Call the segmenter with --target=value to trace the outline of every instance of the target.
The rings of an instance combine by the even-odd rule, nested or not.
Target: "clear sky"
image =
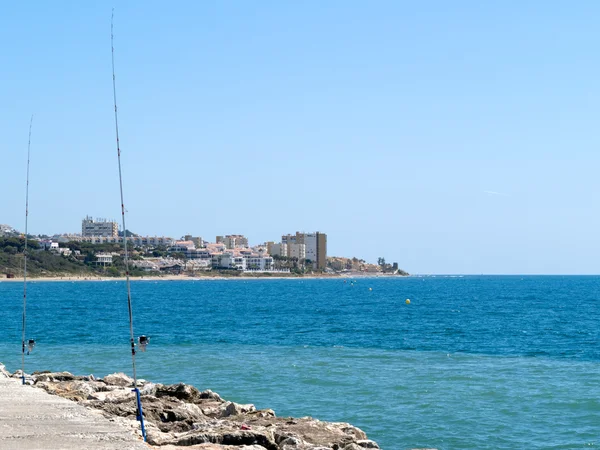
[[[412,273],[600,273],[599,147],[600,61],[600,1],[384,1],[308,1],[220,1],[10,2],[2,5],[0,90],[2,132],[0,221],[23,231],[27,137],[30,114],[35,113],[32,142],[29,231],[35,233],[78,232],[84,215],[119,219],[120,211],[112,100],[110,37],[110,9],[115,6],[115,40],[120,128],[128,228],[140,234],[179,236],[190,233],[212,241],[217,234],[243,233],[255,244],[300,230],[327,232],[330,255],[357,256],[374,263],[380,255]]]

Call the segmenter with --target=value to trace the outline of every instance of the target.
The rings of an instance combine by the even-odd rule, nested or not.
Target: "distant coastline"
[[[253,274],[237,276],[209,275],[196,276],[180,275],[148,276],[142,276],[130,277],[130,281],[201,281],[224,280],[291,280],[314,279],[335,279],[378,278],[407,278],[408,276],[389,274],[363,273],[349,273],[347,274],[318,274],[312,275],[308,274],[300,276],[261,276]],[[49,276],[47,277],[28,277],[28,282],[82,282],[91,281],[95,282],[126,281],[125,277],[74,276]],[[15,283],[24,283],[23,277],[16,277],[14,278],[0,278],[0,283],[4,282]]]

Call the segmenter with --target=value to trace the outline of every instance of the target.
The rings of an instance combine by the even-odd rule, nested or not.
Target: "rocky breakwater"
[[[240,404],[222,399],[218,394],[208,390],[202,392],[190,385],[183,384],[165,385],[139,380],[138,385],[141,393],[148,443],[165,450],[175,447],[184,447],[211,450],[349,450],[378,449],[377,443],[368,439],[363,431],[347,423],[323,422],[310,417],[296,418],[278,418],[272,409],[257,410],[252,404]],[[48,392],[77,402],[90,408],[95,408],[114,421],[119,421],[139,434],[139,424],[136,419],[135,395],[132,391],[133,379],[121,373],[113,374],[97,380],[94,376],[76,376],[67,372],[54,373],[46,372],[37,372],[27,377],[33,385]],[[13,377],[20,377],[20,373],[14,373]]]

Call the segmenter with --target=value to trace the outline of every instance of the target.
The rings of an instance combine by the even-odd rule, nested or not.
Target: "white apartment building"
[[[306,260],[309,260],[316,264],[317,258],[317,233],[304,233],[305,257]]]
[[[144,237],[139,236],[135,237],[128,237],[127,240],[133,247],[142,247],[171,246],[176,242],[173,238],[161,236],[162,237],[152,236],[146,236]],[[114,237],[104,237],[100,236],[84,237],[76,236],[64,236],[58,239],[61,242],[75,241],[88,242],[93,244],[114,243],[123,244],[123,238],[118,236]]]
[[[113,221],[109,221],[105,219],[98,219],[94,220],[91,216],[86,216],[82,221],[82,237],[94,237],[98,236],[105,237],[118,237],[118,226],[117,222]]]
[[[151,247],[162,246],[167,246],[172,245],[175,241],[173,238],[161,236],[139,236],[135,237],[128,237],[128,242],[131,242],[135,246],[142,247],[147,246]]]
[[[195,260],[187,261],[186,266],[188,271],[189,270],[207,270],[211,268],[211,260],[209,259],[197,259]]]
[[[113,261],[112,260],[113,257],[112,254],[103,253],[99,253],[97,254],[96,255],[96,264],[105,266],[107,265],[111,265]]]
[[[246,262],[247,270],[250,271],[254,270],[261,271],[269,271],[273,270],[273,258],[268,256],[251,256],[246,258]]]
[[[186,253],[190,252],[195,249],[195,244],[191,241],[176,241],[172,246],[168,248],[168,251],[173,252],[177,252]]]
[[[221,260],[221,267],[223,267],[245,271],[247,268],[247,262],[246,258],[240,256],[236,256],[231,253],[225,253]]]
[[[59,248],[59,243],[51,240],[43,240],[41,241],[40,242],[40,247],[44,249],[45,250],[55,250]]]

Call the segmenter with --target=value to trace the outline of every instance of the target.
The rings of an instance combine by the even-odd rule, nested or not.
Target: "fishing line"
[[[28,140],[27,163],[26,188],[25,229],[24,256],[24,276],[23,299],[22,328],[22,369],[21,376],[23,386],[25,383],[25,372],[24,368],[25,356],[26,317],[27,293],[27,254],[28,246],[27,248],[28,230],[28,213],[29,183],[30,161],[30,155],[31,139],[33,116],[32,114],[30,121]]]

